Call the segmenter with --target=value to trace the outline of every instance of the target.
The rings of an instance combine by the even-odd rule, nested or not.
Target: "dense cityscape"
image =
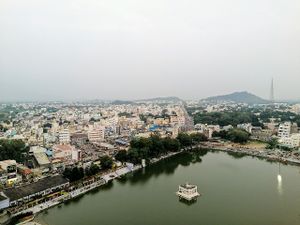
[[[122,101],[83,103],[64,103],[60,102],[38,103],[2,103],[0,112],[1,122],[0,144],[1,188],[1,209],[8,218],[29,213],[36,213],[45,209],[61,203],[107,183],[114,179],[150,164],[183,151],[202,151],[197,149],[213,149],[250,155],[284,163],[300,164],[300,135],[299,131],[300,119],[300,105],[287,103],[248,104],[229,101],[222,101],[216,102],[208,100],[196,101],[183,101],[177,98],[159,98],[148,100],[130,102]]]

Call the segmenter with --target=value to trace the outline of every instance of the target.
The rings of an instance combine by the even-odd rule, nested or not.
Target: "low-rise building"
[[[33,172],[27,167],[23,165],[19,164],[17,164],[17,172],[21,175],[22,175],[23,178],[27,179],[32,178],[33,174]]]
[[[7,189],[3,191],[6,197],[7,196],[9,200],[9,206],[14,206],[21,205],[36,199],[36,197],[41,198],[50,194],[58,191],[63,190],[69,185],[69,181],[61,176],[62,175],[59,175],[55,176],[50,176],[46,178],[40,180],[36,182],[19,187]]]
[[[49,171],[51,167],[51,163],[46,153],[47,151],[48,150],[44,148],[39,146],[32,146],[30,149],[29,153],[33,156],[35,160],[35,164],[37,164],[37,166],[41,168],[43,173],[49,172]]]
[[[88,135],[84,133],[74,133],[72,134],[71,135],[71,144],[75,144],[80,145],[85,144],[88,140]]]
[[[251,138],[252,140],[256,140],[266,142],[270,141],[273,135],[273,131],[269,129],[263,129],[260,127],[253,127],[252,130],[251,134]]]
[[[284,137],[280,139],[279,140],[280,145],[285,146],[289,148],[299,148],[300,146],[300,134],[293,134],[289,137]]]
[[[211,138],[212,138],[212,134],[215,132],[219,132],[221,130],[219,125],[214,125],[200,124],[196,124],[195,127],[195,129],[199,131],[201,133],[203,133],[206,137]]]
[[[81,160],[81,150],[74,147],[75,146],[67,145],[54,145],[52,149],[53,149],[53,158],[56,159],[61,159],[67,161],[72,161],[76,162],[80,160]]]
[[[4,184],[10,186],[17,182],[18,178],[17,177],[17,164],[15,160],[3,160],[5,161],[0,161],[0,165],[1,173],[0,171],[1,176],[1,180],[2,184]]]

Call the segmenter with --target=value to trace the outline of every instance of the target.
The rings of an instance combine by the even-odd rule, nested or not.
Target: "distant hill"
[[[134,104],[134,102],[133,101],[119,100],[115,100],[111,102],[111,104],[116,105],[125,105]]]
[[[238,103],[257,104],[266,104],[271,102],[269,101],[247,92],[246,91],[242,92],[235,92],[231,94],[218,96],[210,97],[203,100],[214,102],[230,101]]]
[[[178,102],[183,101],[180,98],[171,96],[173,97],[161,97],[145,99],[135,100],[117,100],[111,101],[111,104],[116,105],[132,104],[136,104],[150,102],[158,103],[159,102],[167,103],[172,102]]]
[[[179,98],[174,96],[169,96],[171,97],[160,97],[154,98],[144,99],[136,100],[136,102],[178,102],[183,101]]]

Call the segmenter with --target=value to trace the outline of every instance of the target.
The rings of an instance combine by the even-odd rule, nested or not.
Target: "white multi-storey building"
[[[95,126],[89,130],[88,133],[88,138],[90,142],[96,142],[103,141],[105,136],[105,127],[103,126]]]
[[[70,133],[68,129],[66,129],[62,130],[59,134],[59,142],[62,144],[69,144],[70,142]]]
[[[286,138],[290,137],[291,129],[291,122],[286,122],[279,125],[278,133],[278,137],[281,138]]]

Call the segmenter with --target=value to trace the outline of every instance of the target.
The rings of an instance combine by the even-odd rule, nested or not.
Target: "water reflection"
[[[88,192],[87,194],[91,195],[95,195],[96,194],[100,191],[100,187],[98,188],[96,188]]]
[[[109,191],[111,188],[112,190],[112,188],[114,184],[112,181],[110,181],[104,185],[102,185],[99,189],[99,190],[104,191]]]
[[[80,201],[84,196],[85,195],[80,195],[76,197],[66,201],[66,202],[63,203],[67,206],[72,204],[76,204],[80,202]]]
[[[278,181],[277,187],[279,195],[282,195],[283,193],[282,183],[281,168],[280,166],[282,165],[279,163],[278,173],[277,178],[277,183]]]
[[[240,159],[247,156],[247,154],[239,152],[227,152],[227,154],[231,156],[235,159]]]
[[[185,204],[186,206],[190,206],[194,205],[197,201],[197,200],[192,201],[188,201],[184,199],[179,199],[178,201],[181,203]]]
[[[127,176],[128,180],[131,184],[140,183],[140,184],[144,184],[152,177],[157,177],[163,174],[169,176],[173,175],[176,170],[179,166],[188,167],[192,162],[192,164],[197,163],[201,163],[202,161],[201,156],[207,155],[208,151],[209,150],[197,150],[199,151],[188,152],[182,153],[163,160],[156,163],[145,168],[145,170],[141,170],[137,171],[132,175]]]
[[[127,182],[128,178],[128,176],[127,175],[123,175],[117,179],[118,182],[123,185]]]

